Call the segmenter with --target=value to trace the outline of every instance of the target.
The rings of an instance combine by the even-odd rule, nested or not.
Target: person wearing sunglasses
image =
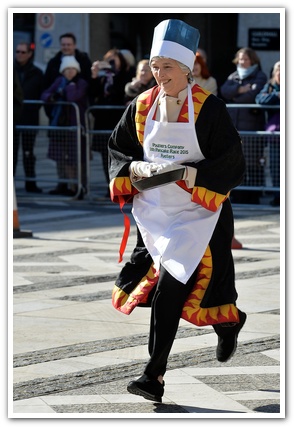
[[[14,68],[18,76],[23,92],[24,100],[39,100],[43,89],[43,71],[33,63],[33,50],[30,43],[22,42],[17,44],[15,53]],[[15,177],[18,160],[19,147],[22,143],[23,165],[26,181],[25,188],[27,192],[40,193],[43,191],[36,184],[36,173],[35,168],[36,158],[34,153],[34,149],[36,137],[36,130],[27,130],[21,131],[14,129],[13,162],[13,173]],[[39,126],[39,110],[41,105],[37,103],[28,105],[24,103],[21,116],[18,124],[25,126]]]

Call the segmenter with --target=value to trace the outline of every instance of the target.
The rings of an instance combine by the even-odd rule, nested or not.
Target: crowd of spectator
[[[94,131],[112,130],[122,116],[124,109],[115,106],[125,107],[141,93],[156,84],[150,68],[148,58],[135,59],[134,55],[127,49],[109,49],[101,60],[92,61],[87,53],[78,50],[75,34],[66,32],[59,37],[60,51],[48,62],[45,72],[34,65],[33,48],[27,43],[19,43],[16,48],[14,64],[15,79],[19,80],[20,88],[23,93],[23,100],[41,100],[45,102],[44,107],[50,126],[75,125],[74,114],[55,101],[76,102],[80,111],[81,124],[85,126],[84,117],[87,106],[101,106],[92,110]],[[216,78],[212,76],[208,67],[206,52],[200,49],[196,53],[192,75],[198,85],[224,100],[228,104],[246,104],[279,105],[280,99],[280,63],[273,65],[273,73],[269,79],[263,71],[258,55],[253,49],[245,47],[237,51],[233,60],[236,70],[218,87]],[[49,138],[48,157],[56,162],[58,181],[57,187],[48,193],[58,195],[75,195],[77,190],[73,185],[67,185],[66,181],[77,178],[77,157],[75,152],[76,138],[52,132],[48,133]],[[16,171],[20,143],[22,143],[23,163],[26,178],[25,189],[29,192],[41,193],[42,189],[37,186],[36,181],[34,145],[36,138],[36,130],[20,131],[14,129],[14,176]],[[279,130],[279,110],[268,113],[264,110],[256,108],[233,108],[228,110],[238,131],[250,131],[273,130],[272,122],[276,121],[274,130]],[[244,140],[243,143],[247,166],[244,182],[245,186],[263,186],[265,178],[264,173],[264,150],[266,142],[258,143]],[[40,104],[30,105],[24,104],[14,124],[38,126]],[[109,182],[108,172],[107,135],[92,135],[91,150],[101,152],[106,182]],[[270,144],[270,167],[273,186],[279,186],[279,144]],[[231,200],[240,203],[259,203],[260,191],[244,191],[233,190]],[[87,187],[85,136],[81,137],[81,163],[83,191],[78,195],[82,199]],[[272,201],[275,206],[279,205],[279,194]],[[62,138],[63,143],[62,148],[58,138]]]

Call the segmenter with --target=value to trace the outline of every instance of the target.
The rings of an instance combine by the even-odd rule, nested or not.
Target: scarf
[[[247,68],[244,68],[240,66],[237,66],[237,71],[239,76],[241,80],[243,80],[255,72],[258,68],[258,64],[255,64]]]
[[[51,126],[57,126],[59,117],[62,110],[63,105],[62,105],[58,104],[60,105],[55,105],[52,111],[52,117]],[[63,77],[59,86],[57,89],[56,93],[57,93],[61,94],[63,90],[67,84],[67,79],[64,77]],[[62,97],[60,97],[60,100],[62,100]]]

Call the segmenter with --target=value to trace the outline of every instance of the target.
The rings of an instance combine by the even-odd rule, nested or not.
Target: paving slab
[[[223,365],[214,358],[217,338],[211,327],[198,328],[182,320],[169,360],[163,404],[159,405],[126,392],[127,383],[140,375],[148,357],[147,350],[150,308],[137,308],[129,317],[117,311],[111,306],[111,294],[115,278],[122,266],[118,261],[118,251],[123,229],[123,218],[119,210],[109,203],[86,201],[78,202],[64,201],[48,206],[49,201],[25,199],[19,202],[20,219],[22,226],[33,230],[33,238],[13,239],[13,270],[10,299],[11,304],[10,317],[13,321],[13,334],[9,357],[15,360],[9,371],[9,382],[14,384],[8,397],[10,418],[65,418],[69,416],[75,418],[182,418],[285,418],[284,375],[284,342],[279,342],[284,336],[284,288],[280,251],[280,218],[278,209],[259,209],[253,211],[240,206],[234,209],[237,238],[243,242],[243,250],[233,250],[236,270],[236,283],[239,296],[238,306],[248,314],[248,319],[240,334],[237,352],[231,360]],[[123,262],[128,259],[136,238],[134,223]]]

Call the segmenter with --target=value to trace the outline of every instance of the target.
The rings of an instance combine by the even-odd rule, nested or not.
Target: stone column
[[[111,48],[110,43],[110,33],[109,18],[109,14],[105,13],[90,13],[89,19],[90,25],[89,24],[90,30],[90,56],[93,61],[97,60],[101,60],[104,54]]]

